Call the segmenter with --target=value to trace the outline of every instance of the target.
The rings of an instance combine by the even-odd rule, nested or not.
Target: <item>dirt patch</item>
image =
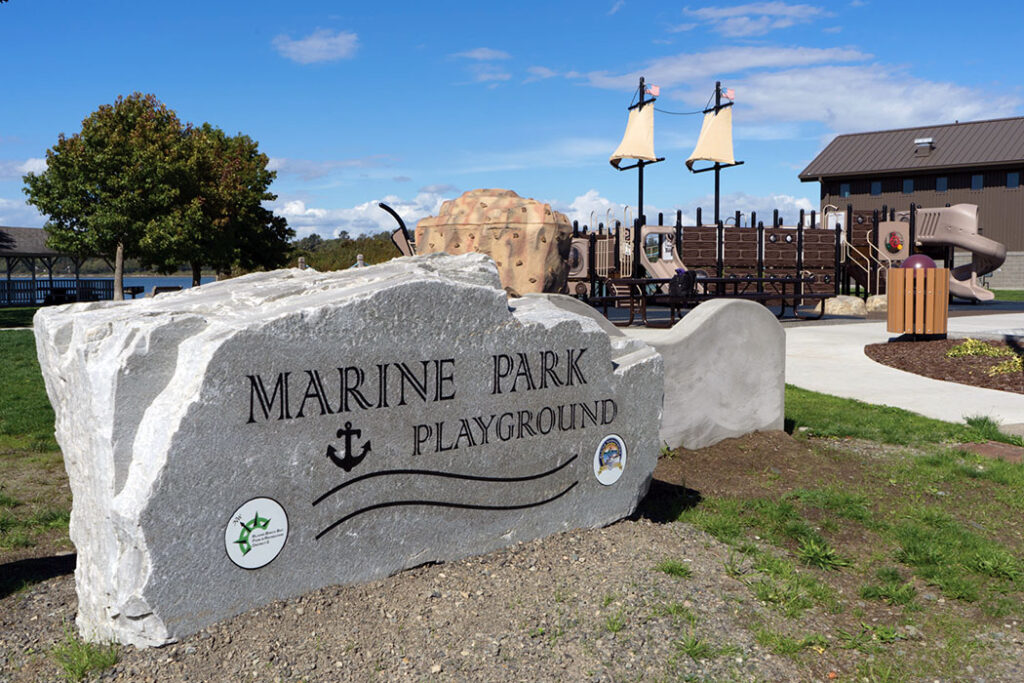
[[[837,572],[799,566],[799,573],[827,585],[836,597],[837,611],[817,605],[790,619],[756,596],[752,587],[761,579],[750,558],[678,518],[680,513],[719,499],[784,501],[794,491],[825,486],[854,491],[863,486],[885,487],[889,460],[906,456],[907,451],[854,440],[796,439],[781,431],[730,439],[700,451],[680,451],[659,461],[651,489],[634,517],[603,529],[571,531],[482,556],[413,569],[369,584],[331,587],[256,609],[210,627],[169,647],[145,650],[121,647],[122,661],[99,676],[102,681],[261,681],[478,680],[482,681],[759,680],[812,681],[878,679],[885,671],[874,664],[884,655],[907,658],[915,679],[974,680],[969,661],[989,680],[1021,680],[1024,663],[1024,635],[1017,624],[983,615],[977,606],[944,599],[934,589],[911,578],[921,595],[915,611],[859,598],[858,591],[880,562],[891,563],[890,549],[865,527],[807,510],[805,516],[853,565]],[[31,585],[0,598],[0,682],[57,680],[61,672],[45,653],[62,638],[76,611],[72,555],[55,555],[49,545],[12,553],[0,551],[0,575],[18,571]],[[787,657],[762,640],[766,631],[795,639],[818,636],[822,642]],[[971,659],[953,649],[946,622],[971,623]],[[895,628],[894,642],[849,647],[853,637],[881,625]],[[751,535],[749,541],[768,553],[792,560],[795,543],[781,548]],[[657,568],[670,560],[689,570],[676,575]],[[917,669],[920,656],[936,666]],[[962,507],[969,510],[976,499],[967,496]],[[896,498],[907,493],[893,487]]]
[[[961,449],[986,458],[996,459],[1018,464],[1024,462],[1024,448],[1008,444],[997,442],[989,441],[982,443],[965,443],[960,446]]]
[[[1004,357],[966,356],[950,358],[945,354],[963,340],[935,340],[931,341],[897,341],[865,346],[865,354],[871,359],[888,366],[930,378],[973,386],[1017,393],[1024,393],[1024,373],[1017,372],[1005,374],[989,375],[988,370],[1008,359]],[[989,342],[992,347],[1021,353],[1021,349],[1007,346],[1004,342]]]

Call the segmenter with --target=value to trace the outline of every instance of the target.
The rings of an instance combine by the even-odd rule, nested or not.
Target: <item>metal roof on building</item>
[[[46,257],[59,256],[60,253],[46,246],[45,242],[48,234],[44,229],[38,228],[10,227],[0,226],[0,256],[19,257]]]
[[[1024,117],[1011,118],[842,135],[836,137],[798,176],[803,181],[815,181],[824,178],[895,173],[901,172],[995,166],[1024,163]]]

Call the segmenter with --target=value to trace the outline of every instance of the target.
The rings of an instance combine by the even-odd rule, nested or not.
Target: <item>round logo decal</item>
[[[903,249],[903,239],[899,232],[892,231],[888,236],[885,243],[886,249],[891,253],[897,253]]]
[[[255,569],[265,566],[275,559],[285,545],[288,533],[288,523],[287,516],[282,506],[271,498],[253,498],[242,505],[231,517],[225,530],[225,545],[228,557],[236,565],[245,569]]]
[[[595,452],[593,467],[595,475],[599,482],[604,485],[613,485],[620,477],[625,467],[627,454],[625,444],[620,436],[612,434],[604,438],[598,446]]]

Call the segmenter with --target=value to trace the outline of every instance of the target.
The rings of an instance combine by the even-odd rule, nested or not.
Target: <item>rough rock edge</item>
[[[76,584],[93,587],[92,593],[79,589],[79,628],[91,640],[116,640],[138,646],[164,645],[177,639],[141,596],[151,573],[138,518],[166,463],[167,448],[153,451],[158,457],[133,462],[130,451],[136,439],[149,440],[145,415],[140,416],[131,440],[114,441],[116,416],[101,414],[113,406],[122,381],[132,381],[130,364],[140,352],[177,356],[173,371],[147,387],[152,400],[146,412],[158,406],[164,434],[176,433],[165,424],[180,424],[193,401],[161,403],[161,391],[169,385],[177,386],[176,397],[191,378],[196,390],[188,393],[195,401],[205,367],[221,345],[249,324],[268,324],[285,317],[310,311],[343,298],[348,301],[372,294],[380,282],[409,284],[446,279],[489,290],[497,304],[506,302],[493,262],[481,253],[455,257],[441,254],[395,260],[374,269],[323,274],[294,270],[255,274],[227,282],[139,301],[59,306],[41,310],[36,317],[36,337],[41,366],[52,371],[45,373],[48,394],[57,414],[57,438],[63,450],[75,500],[84,501],[73,510],[70,535],[78,548],[100,548],[110,565],[81,560],[76,571]],[[509,320],[549,327],[571,321],[585,329],[594,326],[594,320],[573,315],[549,305],[522,302],[508,310]],[[620,341],[611,345],[616,375],[661,359],[649,346]],[[104,353],[122,363],[117,373],[89,373],[84,358]],[[258,288],[295,284],[273,298],[239,295],[233,291],[240,280]],[[64,404],[77,394],[106,396],[110,400],[87,402],[92,412],[62,410]],[[95,435],[84,423],[110,425],[110,429],[82,447],[74,437],[83,432]],[[167,322],[141,331],[127,324],[141,316],[162,316]],[[650,482],[649,475],[642,485],[638,499],[645,494]],[[119,449],[129,449],[128,461],[117,456]],[[223,304],[231,303],[235,308],[226,316]],[[84,507],[105,500],[109,507]],[[95,571],[102,566],[114,567],[109,573]],[[212,321],[205,317],[216,310],[218,318]]]

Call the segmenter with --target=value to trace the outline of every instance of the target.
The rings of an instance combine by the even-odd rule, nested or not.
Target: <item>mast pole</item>
[[[638,215],[643,222],[643,183],[644,161],[638,159]],[[641,110],[645,102],[644,96],[645,94],[645,81],[644,77],[640,77],[639,82],[639,99],[638,112]]]
[[[644,223],[643,192],[644,168],[645,163],[642,159],[638,159],[638,217],[635,222],[634,227],[633,272],[633,278],[640,277],[640,250],[643,245],[640,227]],[[641,111],[645,101],[644,97],[645,93],[645,78],[641,76],[639,80],[639,103],[636,111]]]
[[[721,164],[716,161],[714,166],[715,186],[715,197],[714,220],[716,227],[720,219],[720,176]],[[721,92],[720,81],[716,81],[715,92],[715,117],[721,108]]]

